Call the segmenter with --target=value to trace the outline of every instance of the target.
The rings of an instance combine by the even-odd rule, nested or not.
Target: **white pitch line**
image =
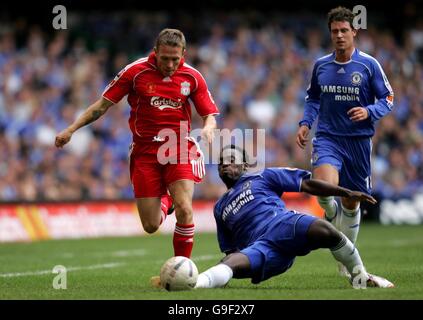
[[[139,256],[143,256],[147,254],[146,250],[142,249],[136,249],[132,250],[123,250],[115,251],[110,253],[110,256],[119,257],[126,257]],[[102,255],[106,255],[108,254],[104,254]]]
[[[197,261],[204,261],[211,260],[215,259],[222,258],[222,255],[218,255],[216,254],[214,255],[204,255],[196,257],[192,257],[192,259],[194,262]]]
[[[90,270],[110,268],[114,268],[128,264],[121,262],[113,262],[109,263],[85,266],[65,267],[67,272],[71,271]],[[23,272],[11,273],[6,273],[0,274],[0,278],[6,278],[28,276],[35,276],[49,274],[53,274],[52,270],[44,270]],[[116,251],[111,253],[112,255],[125,257],[130,256],[138,256],[147,254],[142,250],[126,251]],[[218,259],[222,255],[202,255],[191,258],[194,261],[205,261],[209,260]],[[160,260],[156,260],[153,262],[158,263],[165,261],[161,259]]]
[[[102,252],[90,253],[90,256],[101,257],[115,257],[119,258],[123,257],[142,256],[146,255],[147,254],[146,250],[142,249],[133,249],[131,250],[121,250],[109,252]],[[69,258],[74,258],[78,255],[72,252],[65,252],[58,255],[62,258],[71,259]]]
[[[127,263],[117,262],[112,262],[110,263],[85,266],[67,267],[66,270],[67,272],[71,271],[88,270],[102,269],[109,268],[115,268],[123,265]],[[5,278],[13,277],[30,276],[38,275],[53,274],[52,269],[48,270],[32,271],[26,272],[10,273],[6,273],[0,274],[0,277]]]
[[[202,261],[212,260],[222,258],[222,255],[200,255],[202,256],[191,257],[191,259],[193,262]],[[155,260],[149,262],[158,263],[163,262],[167,259],[157,259]]]

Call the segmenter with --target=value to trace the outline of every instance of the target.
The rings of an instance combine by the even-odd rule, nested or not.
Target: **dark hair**
[[[186,47],[186,42],[184,34],[179,30],[177,29],[172,29],[166,28],[161,31],[156,39],[155,44],[155,48],[158,49],[160,45],[165,45],[175,47],[181,47],[184,51]]]
[[[228,145],[222,148],[221,152],[221,156],[222,158],[222,154],[225,149],[230,149],[237,150],[242,153],[244,163],[248,163],[249,162],[248,155],[245,150],[245,149],[239,147],[233,144],[229,145]]]
[[[337,7],[332,9],[331,9],[328,14],[328,27],[330,32],[331,30],[331,23],[335,21],[349,22],[350,25],[352,29],[354,29],[353,24],[353,22],[355,15],[350,9],[340,6]]]

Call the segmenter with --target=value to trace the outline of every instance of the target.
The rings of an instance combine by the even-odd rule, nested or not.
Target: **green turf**
[[[157,275],[163,262],[172,255],[171,236],[155,235],[144,237],[112,238],[46,241],[33,243],[0,244],[0,299],[167,299],[423,299],[423,226],[383,226],[367,224],[361,227],[358,246],[363,260],[369,272],[383,276],[395,283],[396,289],[377,289],[357,290],[352,289],[346,280],[337,275],[336,264],[328,250],[317,250],[305,257],[299,257],[294,265],[288,272],[257,285],[253,285],[247,280],[232,280],[225,289],[206,289],[184,292],[172,292],[151,288],[149,284],[150,276]],[[193,255],[193,259],[201,272],[215,264],[221,257],[214,234],[197,234]],[[68,268],[66,290],[53,289],[53,280],[56,275],[50,272],[57,265],[63,265]],[[17,276],[17,273],[36,272],[46,270],[46,274],[33,274]],[[12,277],[4,277],[10,273]]]

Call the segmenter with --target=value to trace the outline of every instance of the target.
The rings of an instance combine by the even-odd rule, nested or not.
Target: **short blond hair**
[[[155,44],[155,48],[157,51],[160,45],[165,45],[175,47],[181,47],[184,51],[186,48],[186,42],[184,34],[179,30],[178,29],[174,29],[166,28],[161,31],[156,39]]]

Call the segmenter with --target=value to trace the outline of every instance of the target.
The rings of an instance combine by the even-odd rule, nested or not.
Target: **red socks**
[[[184,256],[190,258],[193,246],[194,228],[194,224],[182,224],[176,223],[175,228],[173,240],[174,254],[176,256]],[[161,209],[162,213],[160,224],[164,222],[167,217],[168,211],[172,205],[173,201],[170,195],[166,194],[161,197]]]
[[[165,221],[169,209],[172,205],[173,201],[171,196],[167,194],[161,197],[161,214],[162,214],[161,218],[160,225]]]
[[[176,223],[175,228],[173,240],[174,252],[174,256],[184,256],[190,259],[193,246],[194,238],[193,240],[194,234],[194,224],[182,224]]]

